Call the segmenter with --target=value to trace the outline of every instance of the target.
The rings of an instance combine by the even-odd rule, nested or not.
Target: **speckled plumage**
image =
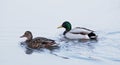
[[[25,35],[20,36],[22,37],[20,38],[25,37],[28,39],[24,42],[26,43],[28,47],[35,49],[42,48],[47,48],[54,45],[55,44],[57,43],[54,41],[55,40],[45,38],[43,37],[39,37],[33,38],[32,33],[29,31],[27,31],[23,34]]]

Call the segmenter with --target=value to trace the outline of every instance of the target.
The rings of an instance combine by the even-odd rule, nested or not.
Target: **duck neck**
[[[69,26],[64,29],[66,29],[63,34],[64,35],[71,30],[71,26]]]
[[[33,37],[32,34],[29,36],[28,36],[26,41],[28,41],[28,42],[32,40]]]

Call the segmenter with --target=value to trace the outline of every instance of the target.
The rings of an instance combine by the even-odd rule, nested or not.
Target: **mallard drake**
[[[29,48],[35,49],[42,48],[48,48],[55,45],[56,43],[54,40],[45,38],[43,37],[37,37],[33,38],[33,36],[31,32],[30,31],[26,31],[24,34],[24,36],[23,34],[20,38],[26,37],[27,39],[25,42]]]
[[[70,39],[77,39],[75,40],[82,39],[97,39],[97,35],[93,32],[95,31],[85,28],[81,27],[76,27],[72,29],[72,26],[70,22],[66,21],[62,24],[62,25],[57,28],[65,28],[65,31],[63,33],[64,37]]]

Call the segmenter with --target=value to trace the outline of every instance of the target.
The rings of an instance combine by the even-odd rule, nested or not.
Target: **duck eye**
[[[28,35],[27,31],[25,34],[26,35]]]
[[[67,23],[63,23],[62,26],[65,27],[67,26]]]
[[[27,35],[27,33],[24,34]]]

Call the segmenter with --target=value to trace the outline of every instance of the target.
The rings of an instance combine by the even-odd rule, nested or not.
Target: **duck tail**
[[[93,32],[95,31],[93,31],[87,35],[90,37],[88,38],[93,39],[97,39],[98,36]]]

